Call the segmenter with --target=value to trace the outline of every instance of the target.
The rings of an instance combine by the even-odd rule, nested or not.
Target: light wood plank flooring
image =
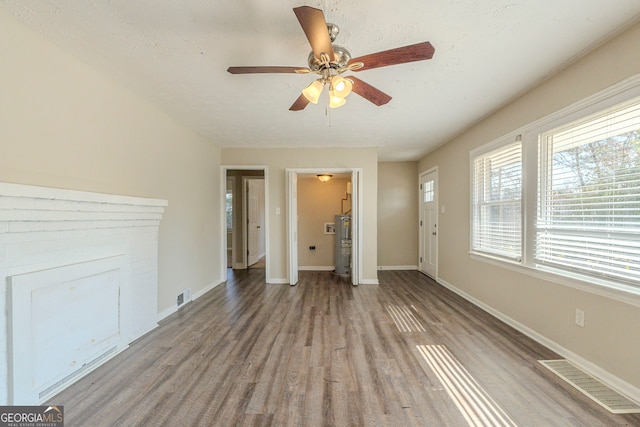
[[[231,272],[228,281],[163,321],[158,328],[132,344],[130,348],[55,397],[49,403],[65,406],[66,426],[229,426],[233,425],[282,426],[465,426],[469,424],[416,346],[444,346],[517,426],[640,426],[640,415],[612,415],[555,377],[536,361],[559,357],[418,272],[379,272],[380,285],[350,286],[347,281],[328,272],[301,272],[298,286],[265,285],[264,269]]]

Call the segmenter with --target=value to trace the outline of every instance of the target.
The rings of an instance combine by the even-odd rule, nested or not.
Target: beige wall
[[[351,179],[333,177],[329,182],[320,182],[315,175],[308,177],[301,175],[298,182],[298,265],[302,267],[335,267],[335,238],[335,234],[324,234],[324,223],[335,223],[335,215],[341,213],[342,206],[342,199],[346,196],[347,184]],[[350,199],[344,202],[345,213],[350,209]],[[316,247],[315,251],[308,249],[311,245]]]
[[[378,263],[381,268],[403,268],[412,267],[417,268],[418,248],[418,181],[417,162],[381,162],[378,166],[378,240],[385,243],[378,246]]]
[[[267,261],[270,267],[268,280],[275,281],[288,280],[288,267],[286,209],[286,189],[285,168],[309,168],[313,169],[330,168],[361,168],[363,184],[363,223],[361,227],[363,239],[362,257],[363,261],[362,278],[364,283],[377,283],[377,150],[373,148],[351,149],[328,148],[326,149],[222,149],[222,164],[227,165],[264,165],[268,167],[267,175],[270,213],[268,226],[270,235],[269,246],[267,250]],[[277,210],[281,211],[279,215],[275,214]]]
[[[439,217],[439,274],[440,278],[553,342],[640,389],[640,371],[637,357],[640,353],[640,335],[636,332],[640,321],[640,307],[554,283],[473,259],[469,255],[469,214],[470,210],[469,177],[469,154],[470,150],[593,94],[640,72],[640,25],[636,25],[498,112],[492,115],[420,161],[418,169],[424,171],[437,165],[439,170],[440,205],[446,206],[446,212]],[[576,307],[585,310],[586,327],[580,329],[573,322]]]
[[[220,261],[220,240],[219,149],[208,141],[188,130],[137,96],[125,90],[71,55],[59,49],[0,11],[0,51],[3,55],[0,64],[0,181],[61,188],[165,199],[170,202],[161,223],[159,241],[159,312],[176,305],[176,294],[189,286],[195,294],[223,277]]]

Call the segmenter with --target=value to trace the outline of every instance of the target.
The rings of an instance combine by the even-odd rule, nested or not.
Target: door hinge
[[[423,225],[423,221],[421,220],[420,219],[420,224],[418,225],[422,226]]]
[[[420,263],[424,262],[423,261],[423,259],[421,256],[420,258]]]

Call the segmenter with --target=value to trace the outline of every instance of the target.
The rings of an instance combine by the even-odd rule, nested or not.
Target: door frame
[[[423,273],[429,275],[429,274],[422,270],[420,259],[425,256],[424,239],[424,233],[429,232],[420,222],[423,221],[422,214],[422,204],[424,203],[422,197],[422,190],[420,186],[424,177],[432,173],[436,173],[435,196],[435,207],[437,219],[436,224],[440,224],[439,217],[440,214],[439,209],[439,170],[437,165],[420,173],[418,177],[418,198],[419,242],[419,252],[417,262],[418,270]],[[441,228],[437,226],[435,249],[435,270],[434,279],[438,279],[439,255],[439,237]]]
[[[265,225],[265,250],[267,262],[265,268],[265,277],[268,284],[271,276],[270,273],[269,250],[270,246],[269,227],[270,222],[269,217],[269,179],[268,166],[264,165],[221,165],[220,170],[220,198],[221,202],[220,213],[220,230],[222,238],[220,244],[220,265],[225,267],[221,269],[221,276],[219,279],[220,283],[227,281],[226,252],[227,241],[226,237],[226,183],[227,171],[234,170],[259,170],[263,171],[263,176],[265,188],[265,201],[264,205]]]
[[[227,250],[228,252],[228,235],[226,225],[226,192],[229,185],[229,181],[231,181],[232,195],[234,202],[237,195],[235,190],[236,176],[227,177],[225,172],[224,178],[226,183],[225,187],[224,196],[225,208],[224,212],[225,226],[225,253],[228,257]],[[236,251],[237,251],[235,238],[237,231],[232,223],[231,234],[231,267],[233,267],[233,263],[236,258]],[[225,270],[229,267],[228,263],[229,262],[225,261]]]
[[[359,285],[362,281],[363,261],[361,252],[362,248],[362,233],[360,228],[363,223],[363,191],[362,168],[285,168],[286,178],[287,210],[286,214],[287,230],[288,264],[288,275],[289,285],[294,286],[298,281],[298,256],[297,223],[298,214],[297,205],[297,184],[298,174],[315,174],[328,173],[333,174],[346,173],[351,174],[352,200],[352,270],[351,281],[354,286]]]

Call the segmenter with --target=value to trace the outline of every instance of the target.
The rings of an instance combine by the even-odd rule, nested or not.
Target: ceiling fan
[[[344,105],[346,101],[345,97],[352,91],[378,106],[388,103],[392,99],[389,95],[353,76],[341,77],[344,72],[351,71],[356,72],[374,68],[431,59],[436,49],[428,42],[424,42],[353,58],[346,48],[332,44],[340,30],[335,24],[327,24],[322,10],[307,6],[292,8],[312,48],[308,58],[308,67],[270,66],[249,66],[229,67],[227,71],[232,74],[277,73],[317,74],[321,77],[311,83],[291,106],[288,110],[295,111],[303,110],[310,102],[316,104],[325,85],[329,85],[329,107],[334,108]]]

